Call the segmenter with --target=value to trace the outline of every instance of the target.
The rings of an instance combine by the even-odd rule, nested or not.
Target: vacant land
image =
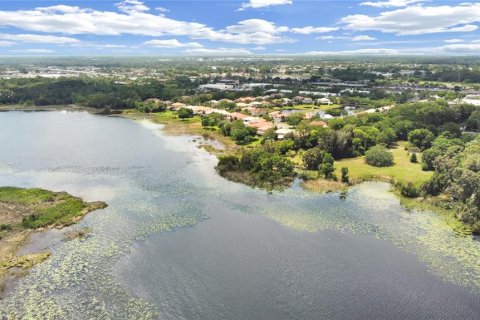
[[[43,252],[21,256],[17,256],[17,251],[25,242],[30,233],[36,229],[51,227],[64,227],[75,223],[85,215],[94,210],[106,207],[106,203],[100,202],[85,203],[80,199],[63,192],[58,193],[36,188],[30,189],[24,189],[12,187],[0,187],[0,293],[2,288],[2,284],[6,277],[24,274],[29,268],[49,257],[49,252]]]
[[[410,156],[407,150],[405,150],[405,143],[401,142],[396,147],[391,149],[394,156],[394,165],[389,167],[376,167],[369,165],[365,162],[365,157],[361,157],[349,159],[345,159],[335,162],[336,172],[337,176],[341,176],[341,168],[346,166],[349,170],[349,174],[350,178],[353,182],[367,180],[375,180],[375,179],[388,181],[392,179],[406,183],[411,182],[418,186],[429,179],[434,173],[430,171],[422,171],[420,163],[414,163],[410,162]],[[418,160],[422,157],[418,154]]]

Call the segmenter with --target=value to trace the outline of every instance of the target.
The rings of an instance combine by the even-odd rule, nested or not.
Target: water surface
[[[367,183],[353,188],[344,201],[337,194],[319,195],[294,188],[285,192],[270,194],[227,181],[214,173],[216,159],[197,147],[202,141],[193,137],[169,137],[162,134],[159,126],[117,118],[110,118],[81,113],[0,113],[0,184],[24,187],[41,187],[57,191],[67,191],[91,201],[106,201],[110,207],[89,214],[76,228],[89,227],[93,230],[89,237],[66,242],[53,240],[59,237],[57,233],[36,236],[31,247],[48,247],[52,252],[51,258],[31,271],[0,305],[0,316],[16,314],[17,318],[34,319],[384,319],[476,319],[480,313],[480,244],[470,238],[457,237],[439,215],[431,213],[404,210],[384,183]]]

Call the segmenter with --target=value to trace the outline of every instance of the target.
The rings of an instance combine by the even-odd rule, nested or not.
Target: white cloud
[[[266,47],[262,46],[259,46],[252,48],[252,50],[259,51],[267,50],[266,49]]]
[[[116,5],[119,9],[121,11],[128,13],[145,12],[150,10],[142,1],[136,0],[125,0],[123,1],[116,4]]]
[[[337,38],[334,36],[328,35],[330,36],[321,36],[316,38],[316,39],[321,40],[333,40]]]
[[[361,35],[353,37],[352,36],[351,41],[371,41],[376,40],[376,38],[366,35]]]
[[[461,43],[465,41],[466,40],[460,39],[448,39],[443,41],[446,43],[452,44],[457,43]]]
[[[159,48],[182,48],[186,47],[193,48],[199,48],[203,47],[200,43],[196,42],[192,42],[184,43],[181,42],[176,39],[170,39],[166,40],[153,40],[147,41],[143,43],[145,45],[154,47]]]
[[[425,0],[390,0],[386,1],[376,1],[374,2],[370,1],[361,3],[360,5],[365,6],[370,6],[379,8],[396,7],[405,7],[414,4],[416,4],[427,1]]]
[[[14,42],[8,41],[1,41],[0,39],[0,47],[2,47],[11,46],[15,44]]]
[[[156,7],[155,10],[159,12],[166,13],[170,11],[169,9],[162,7]]]
[[[292,27],[291,32],[299,34],[310,35],[308,34],[322,33],[326,33],[334,31],[336,31],[340,28],[332,27],[317,27],[309,26],[307,27],[297,28],[293,28]]]
[[[359,30],[374,30],[401,35],[413,35],[448,32],[470,32],[479,28],[474,24],[480,22],[480,3],[466,3],[455,6],[432,6],[428,7],[418,6],[414,6],[380,13],[379,15],[371,16],[360,14],[346,16],[339,21],[344,24],[346,29]]]
[[[251,0],[247,3],[243,3],[240,9],[238,10],[244,10],[248,8],[252,8],[254,9],[267,7],[281,5],[290,5],[294,2],[291,0]]]
[[[30,43],[34,43],[57,44],[76,44],[80,42],[79,40],[74,38],[68,37],[64,37],[48,35],[26,34],[4,34],[0,33],[0,39],[7,40]]]
[[[350,36],[333,36],[329,35],[331,36],[322,36],[315,38],[318,40],[332,40],[336,39],[341,40],[348,40],[356,42],[371,41],[376,40],[376,38],[366,35],[360,35],[352,37]]]
[[[452,44],[446,45],[438,48],[438,52],[450,54],[467,55],[473,54],[471,55],[477,55],[480,51],[480,42],[476,41],[473,41],[468,43]]]
[[[63,5],[57,6],[37,8],[32,10],[0,11],[0,26],[8,26],[30,31],[56,33],[72,35],[88,34],[99,35],[119,35],[126,34],[146,36],[187,36],[193,39],[197,39],[242,44],[255,44],[262,45],[267,44],[292,42],[292,40],[281,36],[277,33],[289,31],[287,27],[277,27],[272,23],[259,19],[246,20],[223,30],[216,30],[206,25],[199,23],[182,21],[169,18],[161,14],[153,14],[145,10],[149,9],[140,1],[130,0],[117,4],[121,12],[95,10]]]
[[[289,28],[282,27],[278,27],[273,23],[265,20],[259,19],[250,19],[248,20],[244,20],[239,22],[235,25],[233,25],[226,27],[226,31],[237,34],[244,33],[253,33],[260,32],[272,34],[276,34],[283,31],[287,31]]]
[[[252,52],[246,49],[240,48],[213,48],[215,49],[207,48],[198,48],[194,49],[189,49],[184,51],[185,53],[192,54],[216,55],[250,55],[253,53]]]

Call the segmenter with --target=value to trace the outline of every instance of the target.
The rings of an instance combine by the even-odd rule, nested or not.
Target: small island
[[[17,255],[18,250],[24,245],[28,237],[33,231],[53,227],[60,228],[74,224],[91,211],[104,208],[106,204],[102,202],[94,202],[88,203],[65,192],[54,192],[38,188],[26,189],[11,187],[0,187],[0,291],[2,293],[6,279],[25,274],[28,269],[48,258],[50,252],[42,252],[23,255]]]

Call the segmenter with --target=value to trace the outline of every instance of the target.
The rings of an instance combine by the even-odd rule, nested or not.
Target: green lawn
[[[405,143],[401,143],[395,148],[391,149],[394,156],[394,165],[390,167],[382,167],[382,168],[371,166],[365,163],[365,158],[361,157],[349,159],[346,159],[335,162],[336,172],[337,176],[341,177],[341,167],[348,167],[349,171],[349,175],[352,180],[362,180],[376,178],[384,180],[388,180],[392,178],[399,181],[406,182],[411,182],[418,186],[429,179],[434,173],[430,171],[422,171],[420,163],[411,163],[409,153],[404,149]],[[418,158],[419,162],[421,158],[419,154]]]

